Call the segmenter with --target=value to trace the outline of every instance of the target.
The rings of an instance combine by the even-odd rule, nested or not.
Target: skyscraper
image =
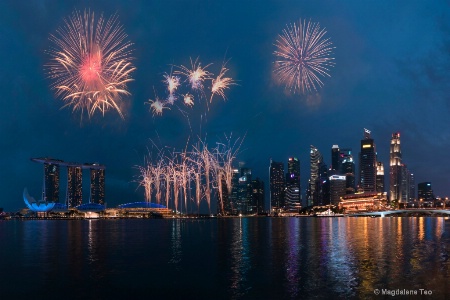
[[[252,180],[252,200],[253,204],[251,205],[256,208],[255,209],[254,213],[261,214],[265,213],[265,197],[264,186],[264,182],[258,178]]]
[[[290,211],[297,212],[301,209],[301,197],[300,174],[300,161],[295,157],[290,157],[288,160],[288,171],[286,174],[286,190],[285,201],[286,209]]]
[[[284,199],[285,180],[284,173],[284,164],[281,162],[277,162],[270,160],[269,176],[270,178],[270,204],[271,206],[270,211],[280,209],[285,206]]]
[[[242,167],[244,163],[240,163],[241,168],[240,169],[240,174],[238,188],[236,207],[239,214],[251,214],[255,213],[256,207],[252,207],[252,173],[250,168],[246,168]]]
[[[333,175],[329,177],[330,191],[330,204],[337,205],[339,205],[340,199],[342,197],[346,194],[346,176],[342,175]]]
[[[67,165],[67,181],[66,204],[68,208],[69,208],[78,206],[82,204],[82,170],[81,165]]]
[[[410,174],[409,170],[405,164],[402,164],[401,173],[401,189],[400,187],[401,194],[400,203],[405,203],[409,202],[410,197],[409,192],[410,194],[410,181],[409,183],[410,178]]]
[[[410,192],[409,193],[409,202],[415,201],[416,197],[415,181],[414,174],[412,173],[409,174],[410,178],[409,183],[409,188]]]
[[[55,162],[44,162],[44,182],[43,195],[42,199],[47,202],[55,202],[59,203],[59,186],[60,172],[59,173],[60,168],[55,159]]]
[[[355,164],[353,159],[352,150],[351,148],[347,148],[345,149],[341,149],[340,152],[340,164],[341,168],[340,173],[341,174],[346,176],[346,194],[351,194],[355,192]]]
[[[378,161],[377,164],[376,184],[376,191],[378,194],[382,194],[385,192],[384,185],[385,179],[384,170],[384,166],[382,162]]]
[[[318,199],[314,199],[318,194],[316,191],[316,182],[319,177],[319,168],[323,161],[323,156],[315,146],[311,145],[310,148],[310,176],[309,183],[308,192],[307,196],[308,206],[317,205],[314,203],[318,203]]]
[[[231,210],[230,213],[234,215],[238,214],[238,207],[237,207],[239,191],[240,188],[239,183],[240,174],[239,169],[233,169],[232,180],[232,186],[231,195],[229,196],[230,200],[230,206]]]
[[[431,182],[423,182],[418,184],[418,200],[423,203],[424,202],[434,202],[434,196],[431,184]]]
[[[101,166],[97,164],[92,164],[90,167],[90,203],[94,203],[104,205],[105,203],[105,170],[104,166]]]
[[[390,182],[389,195],[390,201],[400,201],[402,197],[402,173],[403,175],[402,166],[402,157],[400,143],[400,134],[401,133],[397,132],[392,134],[390,146]]]
[[[364,129],[364,138],[361,142],[360,163],[360,187],[366,192],[375,192],[376,190],[376,149],[374,140],[371,137],[371,133],[368,129]]]
[[[341,170],[341,163],[340,150],[338,145],[333,145],[331,151],[331,163],[330,170],[334,170],[338,172],[342,171]]]

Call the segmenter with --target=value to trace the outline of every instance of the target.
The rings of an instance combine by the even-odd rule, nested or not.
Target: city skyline
[[[0,134],[2,138],[2,198],[0,205],[7,211],[15,211],[22,207],[20,196],[26,184],[31,194],[39,193],[41,174],[29,161],[30,157],[63,157],[75,161],[100,161],[108,167],[106,186],[106,202],[112,206],[133,201],[144,201],[144,196],[133,179],[138,173],[132,166],[140,165],[152,143],[172,149],[184,149],[188,141],[199,136],[210,144],[216,144],[225,134],[245,138],[237,161],[245,161],[255,175],[265,182],[267,203],[269,181],[268,166],[270,159],[286,163],[288,157],[297,157],[300,161],[302,196],[308,186],[310,144],[320,150],[328,166],[333,164],[328,154],[333,144],[352,149],[356,161],[362,128],[369,128],[376,143],[379,161],[384,162],[385,190],[388,190],[389,148],[392,132],[400,132],[402,141],[402,159],[414,175],[416,183],[431,182],[436,196],[450,195],[450,188],[444,174],[448,172],[447,149],[450,145],[450,134],[445,121],[449,110],[450,80],[446,70],[450,66],[449,29],[450,6],[444,1],[432,2],[385,1],[374,4],[352,1],[341,3],[331,2],[265,1],[260,6],[250,2],[231,1],[224,3],[198,1],[186,3],[178,1],[138,1],[130,5],[125,1],[70,1],[62,2],[43,0],[30,3],[25,1],[4,1],[0,5],[2,35],[0,83],[2,91],[1,102]],[[136,69],[127,87],[131,94],[122,110],[124,119],[116,113],[96,114],[80,123],[80,116],[67,108],[61,109],[61,100],[56,98],[45,68],[49,61],[50,37],[75,10],[83,12],[86,8],[108,17],[115,14],[133,48],[132,62]],[[323,84],[316,93],[294,94],[277,84],[273,77],[275,43],[287,24],[298,24],[299,20],[318,22],[332,42],[333,67],[328,72],[331,77],[320,77]],[[186,65],[197,58],[218,70],[227,61],[228,74],[237,83],[226,91],[226,102],[219,97],[210,103],[206,114],[203,105],[196,105],[189,111],[189,119],[175,107],[165,111],[163,116],[153,116],[146,102],[157,94],[162,96],[163,76],[174,65]]]

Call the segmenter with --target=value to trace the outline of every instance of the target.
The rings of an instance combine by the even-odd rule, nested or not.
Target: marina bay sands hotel
[[[44,165],[42,200],[46,202],[52,202],[59,203],[60,177],[60,167],[67,167],[67,186],[65,203],[67,208],[76,207],[82,204],[82,177],[83,169],[88,169],[90,174],[90,196],[89,203],[94,203],[104,205],[105,203],[105,166],[97,163],[87,163],[81,164],[79,163],[65,162],[61,160],[49,158],[31,158],[32,161],[40,163]]]

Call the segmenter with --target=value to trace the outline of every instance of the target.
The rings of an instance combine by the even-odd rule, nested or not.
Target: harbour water
[[[410,217],[394,218],[281,218],[253,217],[255,218],[191,219],[58,220],[0,221],[0,295],[6,299],[184,299],[331,299],[379,299],[392,296],[388,293],[416,292],[419,298],[431,299],[424,292],[431,292],[433,299],[450,299],[450,223],[442,218]]]

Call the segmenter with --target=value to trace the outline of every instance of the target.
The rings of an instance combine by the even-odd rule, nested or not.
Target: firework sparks
[[[169,96],[167,98],[167,104],[173,105],[174,103],[178,98],[175,94],[169,94]]]
[[[170,94],[173,94],[177,89],[180,85],[180,77],[166,74],[167,75],[164,75],[165,80],[163,81],[166,85],[167,83],[167,88]]]
[[[190,58],[191,64],[191,69],[188,68],[182,65],[179,67],[181,71],[175,71],[176,74],[180,74],[186,76],[191,86],[191,90],[196,90],[203,91],[203,82],[208,79],[211,79],[210,76],[214,75],[206,70],[211,64],[209,64],[202,68],[201,66],[201,62],[199,62],[197,57],[197,59],[193,62]]]
[[[157,96],[155,100],[148,99],[150,100],[145,104],[150,104],[150,108],[152,111],[153,116],[157,115],[161,116],[162,114],[164,109],[171,109],[167,107],[166,108],[166,103],[161,101]]]
[[[122,111],[123,101],[122,97],[130,95],[127,89],[127,83],[133,80],[130,75],[136,68],[131,64],[131,43],[126,41],[127,36],[117,21],[117,16],[113,16],[106,21],[101,16],[96,20],[93,12],[87,11],[82,16],[78,11],[74,11],[71,17],[65,20],[65,26],[58,29],[55,35],[51,35],[50,40],[55,44],[48,52],[51,57],[50,62],[46,65],[49,75],[54,81],[51,87],[56,90],[57,97],[61,97],[65,103],[63,107],[72,106],[73,111],[81,110],[81,118],[85,110],[90,118],[98,110],[103,114],[110,109],[116,110],[123,120],[124,117]]]
[[[212,86],[211,90],[212,94],[211,95],[210,102],[212,102],[212,99],[215,94],[221,95],[220,96],[224,99],[222,100],[226,100],[225,91],[225,90],[230,88],[231,85],[236,85],[236,83],[232,78],[228,77],[224,77],[226,72],[230,70],[225,67],[226,63],[224,63],[219,74],[216,79],[212,79]]]
[[[333,47],[329,38],[324,38],[326,31],[320,28],[318,23],[302,21],[300,20],[298,26],[295,23],[287,26],[277,40],[275,45],[277,49],[273,54],[278,58],[275,62],[274,74],[276,75],[280,83],[284,83],[288,89],[295,93],[299,92],[304,94],[323,86],[323,83],[318,76],[326,76],[330,77],[328,68],[334,66],[334,58],[330,57]]]
[[[187,152],[187,148],[182,152],[178,153],[173,151],[166,156],[163,150],[158,150],[158,155],[156,160],[151,160],[151,153],[144,161],[146,165],[137,167],[140,172],[137,182],[144,188],[146,201],[151,202],[152,199],[156,199],[156,203],[160,203],[164,190],[164,204],[168,207],[173,204],[176,211],[182,206],[184,199],[184,208],[187,212],[188,203],[188,194],[191,195],[191,185],[195,193],[195,199],[189,199],[193,200],[200,211],[201,200],[205,199],[210,210],[212,197],[216,191],[220,203],[219,209],[222,214],[225,213],[224,208],[224,192],[231,196],[232,188],[232,179],[233,171],[232,164],[235,159],[240,147],[242,143],[238,138],[232,146],[231,137],[226,137],[228,143],[217,143],[216,147],[210,150],[205,142],[199,140],[196,146],[192,146],[192,151]],[[151,197],[154,193],[155,197]]]
[[[184,103],[185,105],[190,107],[194,106],[194,99],[193,95],[192,95],[188,93],[184,95],[183,94]]]

